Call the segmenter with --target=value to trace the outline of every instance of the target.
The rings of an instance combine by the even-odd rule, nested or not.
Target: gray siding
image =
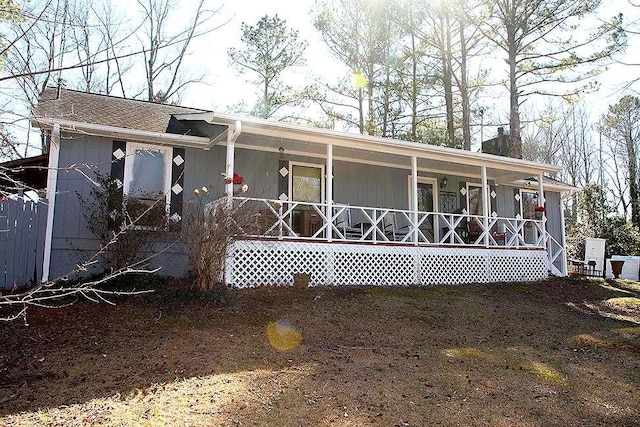
[[[60,171],[58,175],[58,190],[56,202],[50,278],[65,274],[74,268],[82,257],[97,250],[99,244],[88,231],[78,200],[77,193],[88,197],[92,184],[82,173],[91,176],[97,171],[107,175],[111,171],[112,140],[108,138],[70,136],[66,135],[62,139],[60,155]],[[341,161],[336,161],[334,165],[334,201],[351,205],[408,209],[409,204],[408,189],[409,170]],[[211,185],[211,200],[221,197],[225,191],[221,174],[225,172],[226,148],[217,146],[209,150],[189,148],[185,152],[184,187],[184,204],[194,197],[193,189]],[[278,195],[280,153],[260,152],[237,148],[235,155],[235,171],[244,177],[250,189],[244,196],[276,199]],[[158,266],[162,266],[161,274],[179,275],[184,273],[187,265],[186,247],[176,245],[152,262]],[[514,217],[518,212],[514,197],[514,187],[501,185],[493,187],[497,194],[494,202],[499,216]],[[548,228],[558,240],[561,235],[559,207],[560,198],[558,193],[547,193],[548,219]],[[465,179],[449,176],[446,191],[456,193],[457,210],[465,206],[459,190]],[[324,165],[324,159],[287,155],[285,160]],[[441,175],[419,174],[424,177],[434,177],[440,179]]]
[[[560,193],[556,192],[545,191],[546,204],[547,230],[561,245],[565,244],[562,239],[561,209],[563,209]]]

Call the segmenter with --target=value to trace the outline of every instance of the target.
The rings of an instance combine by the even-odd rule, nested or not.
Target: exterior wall
[[[110,174],[112,155],[112,139],[91,136],[63,135],[61,145],[52,247],[50,279],[69,273],[87,254],[93,254],[98,248],[98,242],[89,232],[81,211],[78,194],[89,197],[92,184],[83,174],[91,177],[96,171],[105,174]],[[334,201],[351,205],[407,209],[409,205],[408,188],[409,170],[403,169],[336,161],[334,165]],[[217,146],[209,150],[189,148],[185,150],[184,185],[184,204],[193,197],[193,190],[211,184],[210,195],[212,200],[223,196],[224,187],[221,175],[225,170],[226,147]],[[235,155],[235,171],[244,177],[250,190],[242,196],[261,198],[277,198],[280,192],[279,177],[280,153],[260,152],[237,148]],[[160,243],[156,247],[167,250],[152,261],[152,266],[161,266],[160,274],[183,275],[188,265],[185,245],[173,245],[168,249]],[[517,214],[513,197],[514,187],[502,186],[495,187],[498,216],[513,217]],[[559,193],[547,193],[548,227],[559,241],[560,233]],[[446,191],[456,193],[457,208],[466,207],[459,191],[465,180],[450,176]],[[323,159],[298,156],[286,156],[286,160],[324,165]],[[440,176],[419,172],[419,176],[440,178]]]
[[[561,208],[563,209],[560,193],[545,191],[546,205],[547,209],[545,213],[547,220],[546,226],[547,232],[553,236],[558,242],[564,246],[565,242],[563,242],[562,237]]]
[[[93,178],[95,172],[106,174],[110,173],[111,151],[111,143],[108,139],[88,136],[67,135],[63,134],[61,140],[58,177],[51,252],[51,261],[49,278],[53,279],[68,274],[83,259],[98,249],[98,243],[88,230],[78,198],[78,193],[88,198],[92,183],[82,173]]]

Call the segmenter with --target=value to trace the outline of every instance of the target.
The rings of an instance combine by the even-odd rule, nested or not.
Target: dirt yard
[[[640,426],[640,285],[636,283],[555,279],[539,283],[417,288],[362,288],[266,289],[239,291],[230,306],[222,308],[171,286],[150,295],[119,298],[116,306],[83,302],[64,309],[30,311],[27,327],[24,323],[0,324],[0,426],[73,425],[144,426],[454,426]]]

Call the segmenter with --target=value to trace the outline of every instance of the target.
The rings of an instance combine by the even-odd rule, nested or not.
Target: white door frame
[[[325,165],[318,163],[313,163],[294,161],[289,161],[289,170],[290,172],[288,178],[288,197],[289,201],[294,202],[293,197],[293,170],[294,166],[298,166],[309,167],[320,169],[321,198],[320,203],[324,203],[326,199],[325,190]]]
[[[438,195],[438,185],[437,178],[427,177],[417,176],[417,184],[430,184],[432,186],[433,208],[433,212],[439,212]],[[411,174],[408,177],[408,186],[409,208],[411,210],[418,209],[412,205],[414,198],[413,196],[414,188],[417,190],[417,185],[414,187],[412,181]],[[434,230],[434,239],[436,242],[439,241],[439,226],[438,215],[434,215],[434,222],[433,226]]]

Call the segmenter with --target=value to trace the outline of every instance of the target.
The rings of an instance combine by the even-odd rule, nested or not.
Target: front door
[[[417,210],[420,212],[437,212],[436,187],[436,180],[431,178],[422,178],[418,177],[417,190],[418,205]],[[437,232],[437,218],[433,215],[429,215],[428,218],[421,223],[420,228],[422,232],[431,243],[438,239]],[[410,198],[409,205],[413,210],[413,202],[411,181],[411,177],[409,180],[410,186]]]
[[[321,225],[321,218],[313,207],[307,203],[322,203],[324,199],[324,166],[320,165],[290,162],[290,192],[289,199],[293,202],[305,202],[296,208],[293,214],[293,229],[302,236],[308,237],[313,235]]]
[[[526,220],[535,220],[535,208],[538,204],[538,193],[535,191],[520,189],[520,214],[522,219]],[[527,221],[524,225],[522,233],[524,241],[528,244],[532,244],[535,243],[538,235],[538,230],[534,223],[530,221]]]

